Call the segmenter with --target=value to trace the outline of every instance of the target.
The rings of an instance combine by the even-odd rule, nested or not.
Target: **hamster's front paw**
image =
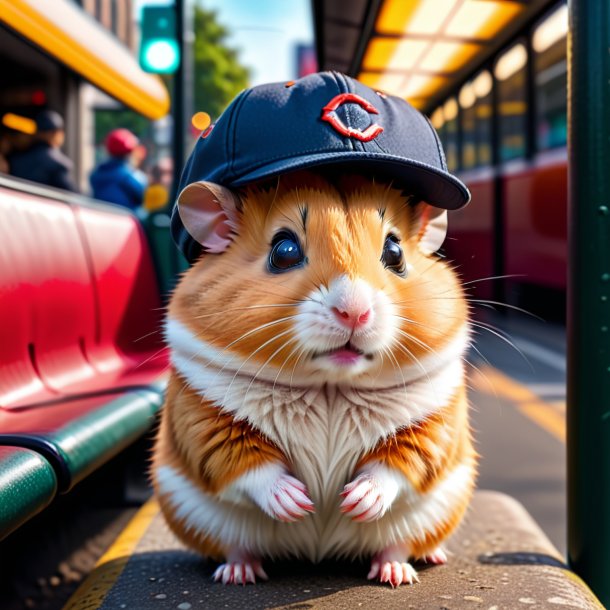
[[[293,522],[302,519],[309,513],[315,512],[314,505],[309,496],[306,486],[302,482],[286,473],[282,473],[267,487],[259,491],[253,498],[260,508],[270,516],[284,522]]]
[[[374,472],[364,472],[356,477],[352,482],[347,484],[341,494],[343,498],[340,508],[341,512],[359,522],[370,522],[381,518],[387,511],[394,501],[400,488],[394,477],[386,475],[379,467]]]

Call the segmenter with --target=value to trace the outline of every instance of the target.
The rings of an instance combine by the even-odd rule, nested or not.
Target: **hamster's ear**
[[[238,222],[238,210],[239,200],[230,190],[222,186],[209,182],[197,182],[189,185],[182,190],[178,197],[178,211],[185,228],[192,237],[209,253],[221,253],[227,249],[236,233]]]
[[[445,239],[447,232],[448,225],[447,210],[434,207],[426,203],[420,203],[421,209],[419,218],[418,245],[420,251],[426,255],[429,255],[439,250]]]

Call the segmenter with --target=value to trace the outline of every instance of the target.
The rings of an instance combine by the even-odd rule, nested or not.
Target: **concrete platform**
[[[329,563],[314,566],[300,562],[264,563],[271,580],[252,586],[225,586],[211,582],[214,565],[185,550],[168,530],[154,501],[147,503],[99,562],[96,568],[66,605],[64,610],[108,609],[173,609],[184,610],[229,608],[254,610],[290,608],[294,610],[315,609],[436,609],[481,608],[486,610],[575,608],[588,610],[603,608],[581,580],[569,571],[552,545],[520,504],[504,494],[483,491],[476,494],[467,521],[449,543],[450,559],[446,566],[417,566],[421,582],[413,586],[404,586],[396,589],[366,581],[367,564]]]

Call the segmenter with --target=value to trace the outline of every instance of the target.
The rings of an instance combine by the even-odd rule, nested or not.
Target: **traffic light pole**
[[[185,4],[190,0],[175,0],[176,36],[180,51],[180,61],[177,69],[173,75],[172,106],[173,132],[173,180],[170,201],[170,207],[177,198],[180,178],[185,159],[186,147],[187,122],[192,114],[192,101],[193,97],[192,86],[192,48],[193,38],[191,14]],[[171,279],[168,284],[172,286],[179,273],[189,267],[184,258],[177,248],[169,248],[171,260]]]
[[[569,4],[568,77],[569,231],[568,356],[568,553],[570,565],[591,588],[605,607],[610,607],[610,393],[610,171],[610,53],[610,3],[585,0],[571,0]]]
[[[185,148],[185,60],[185,15],[184,4],[185,0],[175,0],[176,30],[176,35],[180,51],[180,59],[178,67],[173,76],[172,116],[173,122],[173,151],[174,179],[172,191],[172,202],[176,197],[181,170],[184,162]]]

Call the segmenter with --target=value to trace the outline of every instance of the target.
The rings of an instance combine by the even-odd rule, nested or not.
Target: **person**
[[[140,171],[133,167],[131,163],[134,152],[139,150],[140,145],[137,137],[127,129],[119,128],[110,132],[105,139],[105,146],[110,158],[99,165],[90,176],[90,180],[94,198],[124,206],[135,211],[142,204],[147,181],[145,175]]]
[[[34,143],[28,149],[9,155],[8,164],[12,175],[21,178],[70,191],[77,191],[71,176],[73,165],[72,161],[60,150],[65,140],[65,134],[64,121],[60,114],[51,110],[43,110],[35,117],[36,129]]]

